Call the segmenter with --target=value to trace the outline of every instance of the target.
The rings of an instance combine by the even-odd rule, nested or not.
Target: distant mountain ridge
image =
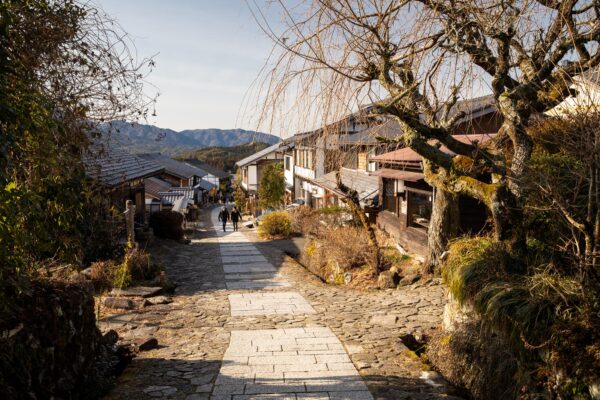
[[[204,129],[184,130],[179,132],[169,129],[149,125],[119,121],[114,121],[100,126],[101,131],[110,135],[110,139],[120,144],[122,148],[132,153],[160,152],[171,155],[175,155],[187,151],[210,147],[232,147],[254,142],[274,144],[280,141],[279,137],[270,134],[240,129]]]

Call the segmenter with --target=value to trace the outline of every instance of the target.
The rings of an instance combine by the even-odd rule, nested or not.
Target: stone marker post
[[[129,247],[133,248],[135,245],[134,221],[136,205],[135,207],[132,200],[126,200],[126,209],[125,213],[126,221],[127,235],[127,239]]]

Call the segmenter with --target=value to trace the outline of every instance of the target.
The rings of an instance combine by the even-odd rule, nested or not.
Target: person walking
[[[225,206],[223,206],[221,211],[219,212],[218,219],[220,221],[222,221],[223,226],[223,230],[225,233],[226,229],[226,226],[227,222],[230,218],[230,214],[229,212]]]
[[[241,213],[239,211],[236,206],[234,206],[231,212],[231,218],[233,225],[234,231],[237,231],[238,229],[238,221],[242,219]]]

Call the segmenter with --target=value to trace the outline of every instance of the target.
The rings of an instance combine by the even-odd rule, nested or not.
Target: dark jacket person
[[[233,225],[234,231],[237,231],[238,229],[238,221],[242,219],[242,218],[241,214],[237,208],[237,207],[234,206],[231,212],[231,218]]]
[[[222,221],[223,227],[223,231],[226,231],[226,226],[227,222],[230,218],[230,215],[226,207],[224,205],[219,213],[218,218],[219,221]]]

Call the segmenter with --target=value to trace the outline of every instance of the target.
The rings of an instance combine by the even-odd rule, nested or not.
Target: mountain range
[[[280,138],[270,134],[240,129],[203,129],[185,130],[178,132],[170,129],[160,128],[155,126],[121,121],[115,121],[100,125],[101,132],[109,135],[111,140],[119,143],[123,149],[133,153],[159,152],[170,155],[176,155],[182,152],[209,147],[229,147],[258,142],[273,144],[279,142]]]

